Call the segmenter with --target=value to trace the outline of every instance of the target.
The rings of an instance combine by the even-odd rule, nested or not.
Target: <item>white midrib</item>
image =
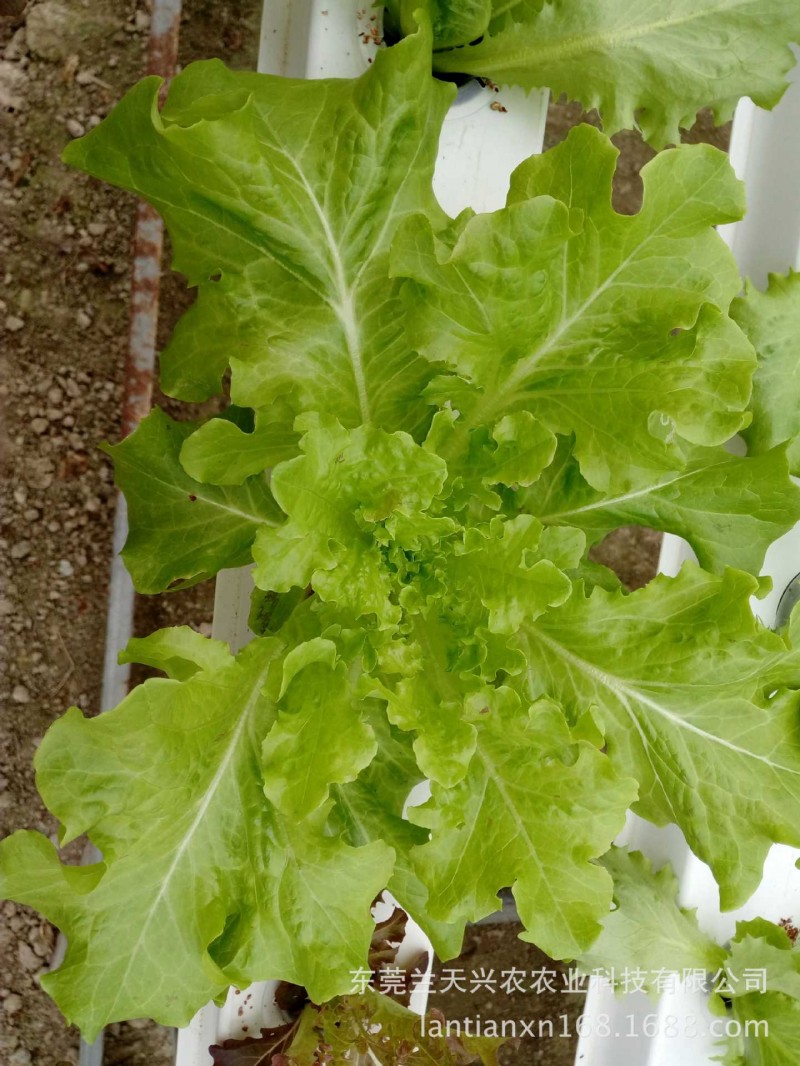
[[[502,52],[496,48],[492,58],[493,71],[511,70],[529,62],[534,66],[540,68],[550,62],[573,58],[586,52],[609,51],[653,34],[670,31],[680,26],[702,19],[712,20],[717,16],[760,4],[762,0],[726,0],[712,8],[697,7],[680,16],[657,19],[637,25],[630,25],[606,32],[600,32],[558,40],[550,44],[538,39],[518,48],[510,47],[509,33],[497,35],[503,40]],[[447,63],[447,53],[442,57],[444,70],[456,66],[460,69],[466,69],[463,60],[469,53],[462,49],[453,51],[453,58]],[[488,37],[489,47],[497,41]]]
[[[248,523],[268,525],[277,528],[281,523],[267,517],[251,512],[247,512],[223,502],[218,499],[211,498],[203,494],[203,484],[198,482],[196,490],[193,486],[192,494],[199,500],[217,509],[245,519]],[[154,475],[151,469],[142,469],[142,474],[150,480],[166,488],[171,493],[185,500],[188,494],[186,490],[172,482],[167,481]]]
[[[171,886],[172,881],[196,835],[225,777],[236,754],[240,741],[258,701],[271,665],[271,660],[254,682],[251,692],[217,770],[205,791],[199,799],[194,817],[175,853],[168,869],[162,880],[160,888],[145,917],[137,939],[130,952],[124,975],[119,981],[117,999],[126,982],[131,969],[141,949],[149,928]],[[109,1014],[113,1014],[113,1006]]]
[[[347,283],[345,268],[340,249],[327,217],[312,188],[301,168],[295,162],[295,169],[323,230],[333,266],[336,299],[329,301],[329,305],[336,315],[342,327],[351,364],[362,421],[366,423],[371,421],[371,416],[363,364],[362,343],[356,308],[354,287]]]
[[[621,504],[649,495],[656,493],[692,476],[696,471],[688,471],[666,481],[656,483],[634,491],[614,497],[607,497],[593,503],[575,508],[557,511],[546,515],[537,515],[540,521],[544,522],[553,521],[568,516],[578,515],[598,510],[606,510],[611,509]]]
[[[551,649],[562,659],[600,683],[615,694],[628,714],[639,724],[628,700],[640,703],[677,727],[700,737],[707,742],[721,746],[740,756],[763,763],[775,771],[800,776],[800,771],[774,762],[766,756],[760,755],[716,735],[709,733],[683,718],[675,714],[638,690],[626,684],[613,675],[609,674],[571,652],[558,642],[546,636],[534,626],[535,638]]]

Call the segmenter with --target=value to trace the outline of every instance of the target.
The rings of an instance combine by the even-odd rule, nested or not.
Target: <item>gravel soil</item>
[[[0,542],[3,566],[0,614],[5,652],[0,690],[0,837],[24,826],[55,836],[56,826],[37,796],[31,760],[49,724],[73,703],[92,714],[98,712],[114,498],[111,468],[96,444],[118,439],[122,377],[127,340],[133,199],[65,167],[58,158],[66,142],[96,124],[143,72],[149,17],[148,5],[130,0],[48,0],[27,4],[0,0],[0,345],[5,357],[2,371],[4,480]],[[60,1066],[77,1062],[78,1033],[66,1025],[37,982],[49,965],[56,932],[27,908],[0,904],[0,1063],[4,1066]],[[219,56],[233,66],[254,67],[260,4],[255,0],[184,0],[180,60]],[[172,1058],[172,1035],[144,1021],[110,1027],[105,1063],[136,1066],[166,1066]],[[203,626],[210,618],[213,589],[209,586],[143,605],[136,620],[141,633],[180,620]],[[161,336],[164,340],[189,300],[182,279],[168,273],[163,280]]]
[[[0,390],[5,409],[0,446],[6,470],[0,524],[1,565],[0,616],[5,654],[0,682],[0,838],[22,826],[44,831],[55,841],[56,826],[36,794],[31,760],[46,729],[70,704],[98,713],[114,496],[111,469],[96,444],[118,438],[122,377],[127,337],[133,200],[61,165],[59,154],[67,142],[98,123],[142,72],[149,19],[148,3],[125,0],[0,0],[0,347],[4,354]],[[0,1063],[4,1066],[67,1066],[77,1061],[78,1034],[65,1023],[38,983],[53,953],[57,932],[29,909],[0,903]],[[219,56],[235,67],[254,67],[260,6],[257,0],[184,0],[180,60]],[[145,1021],[110,1027],[105,1063],[133,1066],[167,1066],[172,1056],[173,1035]],[[597,556],[618,569],[632,587],[645,583],[654,571],[660,537],[650,531],[625,529],[604,545]],[[209,586],[141,603],[136,613],[139,633],[182,621],[208,628],[213,589]],[[616,200],[619,210],[637,210],[638,167],[649,155],[635,136],[626,136]],[[190,299],[181,278],[165,272],[159,337],[163,343]],[[469,933],[472,953],[529,951],[528,946],[506,942],[514,927],[482,927]],[[558,1041],[564,1048],[508,1055],[506,1063],[567,1062],[570,1041]],[[581,116],[577,108],[553,107],[547,139],[553,144]],[[487,1002],[474,1007],[486,1015],[499,1005]]]

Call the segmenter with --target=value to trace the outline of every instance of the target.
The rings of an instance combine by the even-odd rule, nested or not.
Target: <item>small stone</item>
[[[29,941],[32,948],[37,957],[41,959],[45,958],[52,952],[53,944],[53,934],[50,926],[36,928],[31,935]]]
[[[20,964],[27,970],[31,972],[37,971],[41,965],[40,960],[28,943],[19,943],[17,949],[17,954]]]
[[[22,998],[15,993],[12,993],[7,996],[3,1003],[3,1009],[6,1014],[14,1014],[18,1012],[22,1009],[23,1003]]]
[[[150,25],[150,15],[146,12],[142,10],[137,10],[135,14],[134,22],[136,30],[143,32],[149,29]]]
[[[48,420],[45,418],[34,418],[31,423],[31,428],[34,433],[41,435],[47,431],[49,424]]]
[[[84,311],[80,310],[77,312],[76,319],[77,325],[82,329],[88,329],[92,323],[91,317]]]
[[[9,1066],[30,1066],[32,1059],[31,1052],[23,1048],[17,1048],[11,1055],[9,1059]]]
[[[85,127],[76,118],[68,118],[65,124],[67,131],[73,138],[77,138],[82,137],[85,133]]]
[[[97,237],[102,237],[107,231],[108,227],[106,223],[98,222],[90,222],[87,227],[87,230],[90,235]]]
[[[81,70],[76,75],[75,80],[78,85],[84,87],[88,86],[94,83],[97,77],[90,71],[86,70]]]
[[[18,63],[1,60],[0,65],[0,110],[7,111],[15,111],[20,109],[23,104],[26,76]]]
[[[53,481],[53,476],[55,469],[53,462],[49,459],[45,457],[36,457],[28,461],[25,472],[26,481],[30,487],[42,490],[49,488]]]
[[[55,406],[63,402],[64,394],[62,390],[57,386],[53,386],[48,390],[47,395],[48,401]]]
[[[28,14],[26,24],[26,33],[28,44],[32,51],[47,59],[57,60],[65,56],[63,37],[69,29],[70,14],[67,8],[54,0],[44,0],[44,2],[33,8]]]
[[[5,60],[16,61],[27,60],[27,54],[28,48],[26,31],[23,25],[13,34],[3,53]],[[24,3],[20,6],[25,7]],[[20,4],[20,0],[16,1]]]
[[[26,19],[26,39],[30,50],[42,58],[52,61],[64,60],[74,53],[75,47],[87,34],[91,19],[76,17],[76,13],[58,0],[45,0],[30,9]]]
[[[17,332],[23,329],[25,325],[24,320],[14,315],[9,315],[5,320],[5,328],[10,332]]]
[[[26,687],[22,685],[18,685],[13,688],[12,697],[13,701],[20,704],[27,704],[30,700],[30,696]]]
[[[12,545],[10,553],[13,559],[18,560],[22,559],[28,556],[32,549],[31,542],[24,540]]]
[[[74,569],[71,563],[65,559],[61,559],[58,564],[58,573],[62,576],[68,578],[74,576]]]

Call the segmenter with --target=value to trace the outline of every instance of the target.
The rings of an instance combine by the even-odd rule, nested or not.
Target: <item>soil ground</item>
[[[114,495],[110,468],[96,443],[118,438],[122,379],[127,333],[133,203],[129,197],[63,167],[58,155],[69,139],[98,123],[142,71],[149,18],[148,3],[139,0],[0,0],[0,339],[5,356],[1,390],[6,411],[1,442],[6,469],[0,531],[3,566],[0,611],[5,657],[0,686],[0,837],[24,826],[55,836],[56,826],[36,794],[31,762],[38,743],[51,722],[74,702],[90,713],[98,712]],[[77,1061],[77,1032],[67,1026],[38,984],[54,951],[55,931],[30,910],[8,903],[0,906],[0,1062],[5,1066],[69,1066]],[[253,68],[257,44],[258,0],[184,0],[180,60],[217,56],[236,67]],[[109,1066],[169,1066],[174,1035],[145,1021],[110,1027],[105,1060]],[[611,538],[596,552],[633,587],[645,583],[655,570],[659,536],[651,531],[624,529]],[[469,966],[541,968],[533,949],[515,939],[515,926],[481,926],[468,933]],[[142,634],[167,623],[189,622],[202,629],[209,625],[213,588],[209,585],[138,604],[137,628]],[[638,208],[638,169],[650,155],[636,136],[624,134],[616,205],[629,213]],[[181,279],[165,270],[159,337],[163,343],[190,298]],[[568,1040],[507,1053],[505,1063],[571,1063],[574,1052]],[[442,998],[439,1004],[451,1014],[501,1015],[506,1006],[495,997]],[[578,108],[553,105],[547,141],[554,144],[580,116]],[[524,1004],[523,1017],[563,1013],[563,999]],[[711,140],[707,121],[695,136]]]

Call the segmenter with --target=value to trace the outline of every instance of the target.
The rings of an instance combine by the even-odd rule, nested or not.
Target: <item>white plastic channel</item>
[[[763,288],[770,272],[784,273],[800,263],[800,71],[796,69],[793,83],[782,103],[770,114],[744,99],[736,109],[730,154],[734,169],[746,185],[748,210],[745,220],[719,229],[736,257],[741,273]],[[576,1062],[585,1066],[711,1066],[720,1049],[711,1032],[705,995],[682,990],[663,996],[656,1004],[641,993],[618,997],[605,988],[590,990],[584,1015],[586,1036],[580,1040]],[[773,921],[800,915],[800,873],[795,866],[800,850],[775,845],[768,854],[761,886],[745,906],[735,912],[720,912],[718,889],[709,868],[692,854],[676,825],[660,829],[632,815],[618,842],[640,850],[660,865],[670,861],[679,878],[681,905],[696,908],[700,925],[722,944],[734,933],[736,921],[761,916]],[[770,547],[761,573],[771,576],[774,588],[764,599],[751,601],[754,613],[766,626],[774,627],[781,597],[800,571],[800,524]],[[685,540],[668,534],[664,539],[659,566],[661,571],[674,576],[693,554]],[[668,1036],[667,1017],[676,1017],[678,1036]],[[606,1018],[611,1036],[599,1036],[600,1018]],[[647,1018],[656,1035],[648,1039],[642,1031]],[[696,1018],[696,1035],[686,1036],[690,1017]]]
[[[547,93],[526,95],[519,89],[502,89],[499,93],[472,82],[461,90],[444,123],[434,183],[435,192],[444,209],[454,216],[467,206],[481,212],[503,206],[511,172],[525,158],[542,150],[547,110]],[[369,66],[380,43],[380,26],[369,3],[350,0],[264,0],[259,67],[261,72],[301,78],[357,77]],[[279,1024],[283,1020],[274,1003],[274,982],[263,982],[239,991],[232,990],[222,1008],[209,1003],[178,1036],[176,1066],[212,1066],[208,1046],[226,1039],[258,1034],[259,1028]],[[249,569],[222,572],[217,579],[213,635],[229,642],[235,651],[252,638],[247,623],[252,585]],[[415,922],[411,924],[398,961],[400,965],[426,951],[432,959],[431,945]],[[413,996],[411,1006],[420,1013],[426,1009],[425,994]],[[499,103],[505,110],[490,106]]]

